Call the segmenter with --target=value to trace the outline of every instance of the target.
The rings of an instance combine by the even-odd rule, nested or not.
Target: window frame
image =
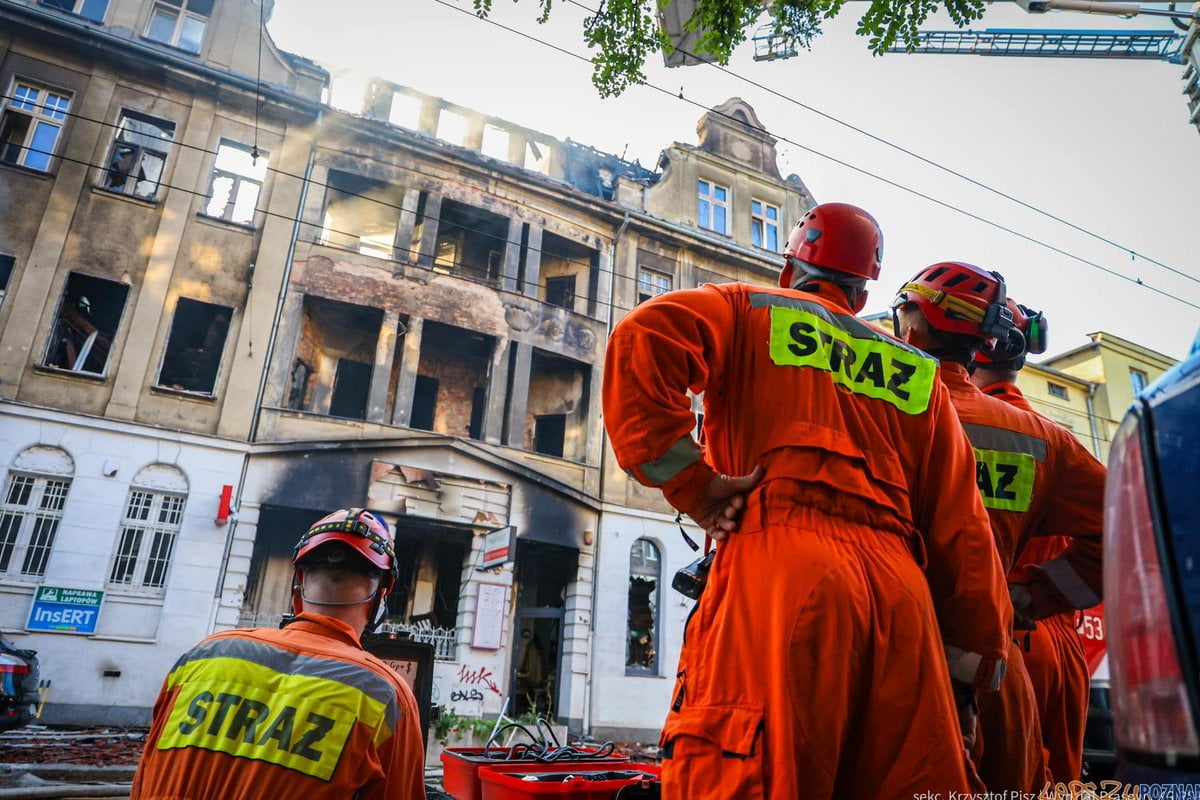
[[[175,122],[155,117],[135,109],[122,108],[108,149],[108,156],[101,169],[101,182],[98,188],[108,192],[152,203],[158,202],[160,193],[168,168],[168,163],[173,148],[177,127]],[[118,147],[123,145],[135,148],[137,155],[133,162],[134,167],[139,167],[146,152],[161,156],[162,166],[151,194],[143,195],[136,193],[137,185],[141,182],[133,171],[125,172],[124,185],[120,188],[115,188],[109,185],[109,179],[112,174]],[[144,145],[124,141],[120,138],[126,129],[125,122],[129,117],[165,129],[170,128],[171,136],[169,140],[163,140],[166,147],[160,152]],[[137,136],[146,136],[138,132]]]
[[[1069,390],[1067,386],[1049,381],[1047,381],[1048,393],[1053,397],[1065,400],[1069,400]]]
[[[780,207],[758,198],[753,198],[750,205],[751,219],[751,241],[754,246],[775,253],[781,252],[779,245],[779,234],[782,220]],[[773,228],[774,244],[769,243],[770,236],[768,234]],[[771,210],[775,215],[773,219],[768,215]],[[755,212],[755,205],[759,206],[759,213]],[[754,238],[757,233],[759,241],[755,243]]]
[[[101,0],[104,6],[103,11],[98,17],[84,14],[82,10],[88,4],[89,0],[68,0],[72,7],[69,9],[63,7],[50,0],[39,0],[39,5],[89,20],[102,25],[109,9],[109,0]]]
[[[731,191],[729,187],[712,180],[698,177],[697,186],[697,226],[702,229],[723,235],[729,236],[729,212]],[[716,208],[723,209],[723,219],[722,228],[718,229],[714,222]],[[724,194],[723,199],[717,199],[718,190]],[[705,194],[702,190],[706,185],[709,191]]]
[[[203,48],[209,22],[212,18],[212,10],[207,16],[188,10],[191,0],[180,0],[178,6],[168,0],[156,0],[152,5],[143,31],[142,38],[194,55],[199,55]],[[176,15],[171,35],[165,40],[151,36],[151,29],[154,23],[156,13],[161,8]],[[200,21],[203,26],[199,42],[195,50],[180,44],[184,24],[189,20]],[[213,4],[215,11],[215,0]]]
[[[47,566],[54,547],[73,479],[70,475],[56,475],[9,469],[6,475],[0,501],[0,559],[7,549],[7,565],[0,569],[0,578],[16,580],[44,580]],[[45,541],[36,548],[44,551],[39,571],[27,572],[32,556],[35,529],[40,521],[48,522],[49,532],[36,531]],[[25,503],[19,505],[9,502],[17,479],[29,480],[32,484]],[[56,496],[47,494],[52,483],[62,485]],[[49,495],[58,507],[48,509],[43,505]],[[14,534],[7,520],[14,515],[17,519]],[[19,562],[21,566],[19,570],[12,567]]]
[[[6,270],[0,266],[0,308],[2,308],[8,293],[9,287],[12,280],[12,275],[16,272],[17,264],[16,255],[0,252],[0,265],[3,265],[7,260],[7,266]],[[4,274],[5,270],[8,274]]]
[[[51,326],[38,367],[42,369],[53,370],[58,373],[106,380],[113,360],[112,351],[120,334],[129,299],[131,287],[120,282],[81,271],[70,270],[62,283]],[[84,369],[76,369],[48,363],[54,350],[56,336],[72,275],[98,280],[126,287],[122,300],[120,314],[109,338],[110,349],[101,372],[95,372]],[[100,331],[98,325],[95,330]]]
[[[658,269],[639,264],[637,278],[638,304],[674,290],[674,274]],[[644,282],[642,277],[661,278],[666,278],[666,289],[658,283]],[[647,294],[642,291],[644,285],[656,290]]]
[[[6,122],[11,114],[27,116],[30,122],[19,150],[18,158],[11,163],[0,159],[0,163],[48,174],[56,159],[70,113],[70,108],[74,93],[52,87],[43,83],[14,76],[9,82],[6,98],[0,105],[0,124]],[[56,129],[52,150],[34,149],[32,144],[41,124]],[[32,166],[27,162],[31,154],[43,155],[47,158],[44,166]],[[21,87],[38,93],[36,99],[17,98]],[[56,105],[52,111],[46,107],[50,97],[56,97],[63,101],[63,105]],[[0,148],[7,149],[1,142]],[[17,105],[22,102],[28,105]]]
[[[229,344],[235,310],[232,306],[200,300],[190,297],[180,296],[176,298],[175,306],[171,314],[171,322],[162,345],[162,351],[152,387],[159,390],[184,394],[195,397],[215,398],[221,382],[225,360],[224,356]],[[206,391],[180,388],[162,382],[163,370],[171,353],[170,348],[181,306],[185,302],[218,309],[215,314],[227,312],[222,340],[217,356],[217,365],[213,374],[211,390]]]
[[[106,574],[105,585],[110,590],[160,595],[165,593],[182,528],[183,519],[186,508],[187,495],[179,492],[160,491],[138,486],[131,486]],[[146,496],[145,517],[140,519],[132,516],[135,498]],[[158,584],[147,582],[152,568],[157,569]],[[151,554],[161,549],[162,539],[166,540],[166,557]],[[163,512],[175,514],[173,521],[163,522]],[[132,548],[126,546],[133,534],[137,534]],[[118,567],[123,567],[122,579],[117,579]],[[154,562],[162,562],[161,567],[156,567]]]
[[[1135,367],[1129,367],[1131,386],[1135,399],[1143,392],[1150,382],[1148,373]]]
[[[208,192],[201,202],[200,216],[251,229],[256,228],[256,219],[259,214],[258,206],[262,197],[266,173],[269,169],[269,152],[259,151],[258,158],[264,160],[264,178],[260,180],[219,167],[218,162],[223,147],[242,151],[248,154],[253,154],[255,149],[254,145],[247,145],[232,139],[221,137],[218,142],[208,183]],[[257,192],[249,220],[243,221],[234,219],[233,215],[238,205],[238,199],[243,183],[257,186]],[[223,177],[230,178],[233,182],[223,210],[219,215],[210,213],[209,206],[213,199],[217,180]]]
[[[629,582],[626,598],[627,610],[625,632],[625,675],[636,677],[657,677],[661,674],[662,662],[661,656],[663,595],[663,550],[657,542],[647,537],[639,537],[630,545]],[[653,653],[653,666],[630,665],[630,648],[632,631],[628,613],[628,592],[632,591],[633,581],[638,578],[653,578],[655,585],[651,598],[652,628],[648,633],[651,640],[649,645]],[[647,546],[654,552],[657,563],[652,571],[647,567],[636,568],[634,564],[634,548],[640,547],[644,563]]]

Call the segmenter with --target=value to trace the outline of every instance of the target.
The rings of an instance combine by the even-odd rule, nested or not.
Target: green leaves
[[[584,41],[593,52],[593,82],[602,97],[619,95],[631,85],[645,83],[644,65],[649,56],[674,52],[674,46],[658,25],[658,10],[672,0],[563,0],[591,11],[584,24]],[[700,34],[694,52],[726,66],[734,49],[743,42],[765,9],[773,18],[774,34],[786,43],[809,47],[813,38],[821,33],[821,23],[842,11],[846,0],[696,0],[695,9],[685,28]],[[985,0],[872,0],[857,25],[856,33],[867,38],[870,52],[882,54],[899,41],[911,49],[917,42],[916,34],[931,14],[944,7],[955,25],[962,27],[984,15]],[[537,0],[540,24],[549,18],[554,0]],[[472,0],[476,14],[484,18],[490,13],[493,0]]]

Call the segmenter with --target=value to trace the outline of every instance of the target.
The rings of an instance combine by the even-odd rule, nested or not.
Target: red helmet
[[[1006,339],[999,340],[994,348],[983,348],[975,356],[976,363],[985,364],[1003,362],[1018,370],[1023,366],[1026,354],[1043,354],[1047,348],[1048,325],[1042,312],[1033,310],[1017,303],[1010,298],[1006,302],[1013,319],[1013,330]]]
[[[940,262],[925,268],[900,289],[892,305],[895,309],[913,301],[919,306],[932,327],[943,332],[982,337],[985,347],[994,348],[998,339],[1005,339],[1013,326],[1013,315],[1007,306],[1006,289],[1003,277],[998,273],[960,262]]]
[[[883,238],[878,224],[872,216],[861,208],[846,203],[826,203],[815,206],[805,213],[790,233],[785,254],[785,266],[780,275],[780,286],[790,288],[793,268],[791,262],[792,258],[826,269],[873,280],[878,278],[882,256]]]
[[[347,545],[384,573],[384,579],[380,586],[380,596],[386,596],[392,589],[396,579],[397,563],[391,535],[386,523],[373,513],[360,508],[338,510],[317,521],[298,541],[293,552],[292,563],[297,564],[307,555],[318,548],[333,542],[339,542]]]

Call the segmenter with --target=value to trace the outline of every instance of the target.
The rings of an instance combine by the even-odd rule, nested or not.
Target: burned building
[[[275,623],[290,605],[291,547],[309,522],[339,507],[366,506],[382,514],[394,531],[402,572],[385,624],[436,646],[435,700],[465,715],[538,710],[579,729],[650,736],[669,702],[664,682],[677,656],[686,607],[663,584],[690,556],[661,496],[628,480],[608,451],[599,414],[605,344],[613,322],[636,304],[671,289],[723,281],[775,282],[786,231],[813,201],[799,179],[778,174],[773,141],[748,105],[735,99],[703,115],[697,145],[671,144],[652,169],[385,81],[370,81],[349,108],[327,104],[328,72],[275,48],[260,22],[270,15],[252,0],[225,2],[0,0],[0,281],[0,462],[5,468],[0,528],[0,630],[42,653],[50,721],[133,722],[145,720],[161,679],[180,652],[213,629]],[[65,630],[37,626],[34,611],[52,596],[95,600],[95,626]]]

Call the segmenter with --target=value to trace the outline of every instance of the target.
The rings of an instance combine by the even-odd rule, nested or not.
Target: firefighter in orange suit
[[[1081,779],[1083,741],[1085,732],[1090,684],[1089,669],[1075,622],[1075,612],[1067,611],[1044,618],[1027,637],[1022,655],[1033,688],[1041,726],[1042,743],[1051,780],[1058,784]],[[982,392],[1028,412],[1035,412],[1016,384],[1017,374],[1024,365],[1027,355],[1044,353],[1046,349],[1047,325],[1043,314],[1020,305],[1008,298],[1008,306],[1014,317],[1014,332],[994,348],[982,350],[976,355],[971,380]],[[1068,538],[1055,536],[1032,539],[1015,563],[1014,577],[1018,577],[1025,568],[1046,562],[1062,554],[1071,542]]]
[[[177,660],[155,705],[151,730],[133,785],[131,800],[248,800],[267,797],[312,800],[381,799],[422,800],[424,751],[416,702],[410,689],[385,663],[362,650],[359,637],[376,620],[396,577],[396,558],[386,523],[368,511],[353,509],[335,512],[314,524],[295,547],[293,601],[296,620],[283,629],[230,630],[210,636]]]
[[[618,323],[608,346],[603,393],[605,421],[619,464],[721,540],[693,617],[687,625],[672,702],[661,736],[665,800],[759,800],[769,798],[903,798],[971,789],[963,744],[974,734],[974,690],[1000,682],[1011,622],[1004,579],[973,477],[974,460],[931,357],[859,321],[867,280],[878,277],[882,238],[874,218],[855,206],[832,202],[808,211],[791,233],[779,290],[734,283],[670,292],[643,303]],[[695,443],[688,390],[705,393],[704,450]]]
[[[977,483],[988,513],[1004,570],[1012,571],[1031,537],[1060,534],[1072,540],[1060,556],[1024,568],[1009,580],[1014,617],[1019,629],[1028,630],[1036,620],[1098,604],[1101,592],[1101,545],[1104,468],[1069,432],[1037,415],[983,394],[970,380],[966,369],[981,346],[994,347],[998,339],[1006,336],[1014,325],[1001,276],[962,262],[942,262],[926,268],[902,287],[893,304],[897,332],[904,340],[938,357],[942,363],[941,376],[977,456]],[[987,790],[1033,792],[1043,788],[1048,777],[1033,690],[1016,639],[1009,651],[1009,670],[1000,692],[980,698],[980,738],[973,754]]]

